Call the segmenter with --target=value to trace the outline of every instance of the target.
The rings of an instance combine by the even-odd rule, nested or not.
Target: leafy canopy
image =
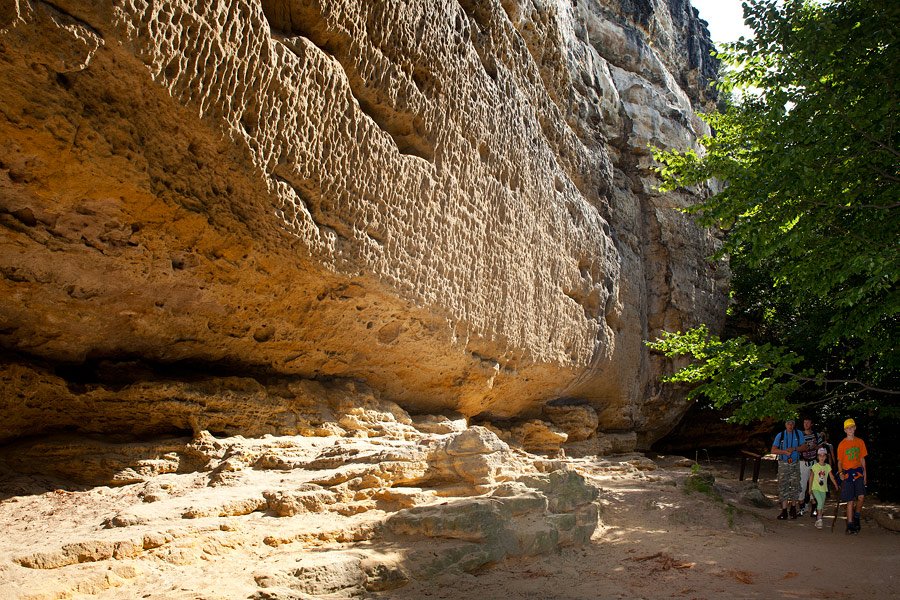
[[[734,422],[746,423],[769,416],[788,417],[796,411],[789,401],[790,396],[802,383],[794,374],[795,367],[802,362],[802,358],[791,352],[769,344],[756,344],[743,337],[722,340],[710,334],[704,325],[682,334],[665,333],[651,347],[669,356],[692,355],[696,360],[669,378],[670,382],[692,384],[689,399],[705,398],[713,408],[723,408],[731,404],[737,396],[743,399],[730,418]]]
[[[895,0],[751,0],[744,4],[745,20],[756,36],[730,44],[718,55],[727,66],[719,88],[735,97],[723,112],[704,115],[715,134],[699,140],[704,152],[655,150],[663,191],[698,184],[714,177],[727,183],[722,191],[688,209],[703,223],[725,231],[724,253],[729,256],[735,276],[733,319],[755,322],[750,335],[723,342],[701,330],[678,337],[670,333],[652,347],[671,356],[690,355],[700,362],[675,375],[674,381],[707,382],[696,391],[720,406],[730,401],[748,402],[733,418],[743,423],[763,415],[784,416],[800,386],[840,378],[846,391],[870,393],[893,399],[897,384],[900,257],[900,151],[898,147],[898,82],[900,78],[900,3]]]

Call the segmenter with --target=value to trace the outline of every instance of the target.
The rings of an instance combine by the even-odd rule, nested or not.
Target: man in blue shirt
[[[772,446],[771,453],[776,455],[778,460],[778,478],[779,498],[783,509],[777,519],[782,520],[787,519],[789,513],[791,519],[797,519],[797,504],[800,491],[800,453],[806,449],[803,435],[795,429],[795,419],[787,419],[785,423],[785,430],[776,436]]]

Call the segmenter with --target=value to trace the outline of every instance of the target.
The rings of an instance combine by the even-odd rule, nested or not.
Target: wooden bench
[[[754,465],[752,482],[758,482],[762,456],[758,454],[745,450],[740,450],[741,458],[741,466],[740,470],[739,481],[743,481],[745,476],[745,470],[748,459],[754,459]]]

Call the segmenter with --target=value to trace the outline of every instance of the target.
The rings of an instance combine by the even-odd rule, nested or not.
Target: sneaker
[[[811,518],[816,519],[818,518],[818,509],[814,508],[811,512],[810,514]]]
[[[845,532],[847,535],[851,535],[855,533],[856,533],[851,525],[848,525]]]
[[[822,529],[823,527],[823,520],[821,519],[817,519],[815,523],[815,527],[818,529]]]
[[[799,510],[799,516],[803,516],[805,514],[806,510],[806,505],[804,504],[803,506],[802,504]]]
[[[782,509],[782,510],[778,517],[776,518],[779,520],[786,520],[788,517],[788,513],[787,509]]]
[[[797,514],[796,507],[792,506],[791,506],[789,511],[790,517],[791,519],[795,519],[797,518]]]

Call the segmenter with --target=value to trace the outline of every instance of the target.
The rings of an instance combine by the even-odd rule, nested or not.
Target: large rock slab
[[[0,543],[0,570],[4,575],[6,598],[65,597],[91,589],[93,579],[112,572],[123,578],[103,580],[118,588],[109,597],[140,597],[166,582],[183,595],[226,598],[368,597],[370,593],[395,589],[451,570],[476,571],[505,558],[556,553],[561,547],[584,544],[598,528],[598,490],[568,464],[544,460],[512,449],[484,427],[478,426],[447,434],[405,431],[401,410],[385,402],[362,415],[369,428],[337,435],[217,437],[204,430],[195,436],[114,443],[66,434],[0,446],[0,521],[10,532]],[[408,435],[397,436],[386,424],[391,423]]]
[[[0,344],[14,364],[4,370],[0,415],[18,424],[3,437],[32,434],[48,428],[140,430],[145,419],[115,418],[131,395],[97,394],[91,402],[68,402],[86,386],[101,384],[108,390],[159,380],[189,381],[197,375],[363,380],[383,396],[416,413],[453,411],[490,418],[538,417],[542,403],[565,395],[593,406],[602,431],[636,431],[644,447],[672,427],[687,407],[682,397],[654,383],[671,366],[648,353],[642,342],[660,332],[722,319],[727,273],[707,263],[718,242],[677,211],[703,190],[662,195],[654,191],[647,144],[689,145],[706,129],[692,112],[710,101],[704,84],[714,70],[704,29],[687,1],[557,3],[543,0],[389,2],[274,0],[167,3],[9,0],[0,7]],[[27,368],[65,380],[67,392],[27,401]],[[174,430],[201,429],[172,414],[162,401],[149,420]],[[124,360],[137,365],[122,382],[115,367]],[[240,412],[247,391],[221,410]],[[31,409],[45,412],[40,421],[22,416]]]

